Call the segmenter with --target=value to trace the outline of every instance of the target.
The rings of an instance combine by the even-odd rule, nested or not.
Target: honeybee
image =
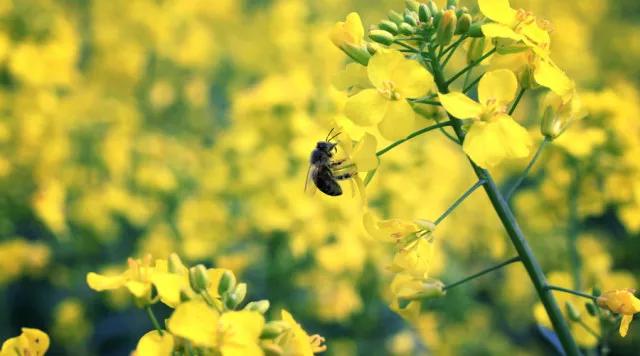
[[[356,173],[348,172],[349,173],[336,174],[336,171],[340,169],[340,165],[346,160],[334,160],[333,155],[337,150],[337,143],[331,142],[340,134],[339,132],[332,136],[333,128],[329,133],[324,141],[318,141],[310,156],[310,164],[307,177],[305,184],[305,192],[307,189],[308,181],[312,180],[315,186],[322,192],[330,196],[338,196],[342,194],[342,189],[337,180],[345,180],[353,177]]]

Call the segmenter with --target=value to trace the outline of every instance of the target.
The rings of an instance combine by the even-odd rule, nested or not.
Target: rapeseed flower
[[[629,326],[635,314],[640,312],[640,300],[634,294],[636,290],[630,289],[621,289],[608,291],[597,298],[597,302],[600,307],[609,309],[611,312],[619,314],[622,316],[619,332],[622,337],[626,336],[628,332]]]

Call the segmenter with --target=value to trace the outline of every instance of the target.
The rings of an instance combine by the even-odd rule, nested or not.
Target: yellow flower
[[[509,158],[523,158],[528,156],[531,142],[528,132],[511,117],[507,114],[508,104],[514,99],[517,89],[517,80],[512,71],[502,69],[488,72],[481,79],[478,88],[479,103],[472,100],[460,92],[454,92],[447,94],[439,94],[440,100],[444,108],[452,115],[460,119],[472,119],[471,126],[468,130],[463,145],[464,152],[479,166],[489,168],[496,166],[503,160]]]
[[[386,242],[407,243],[413,241],[417,235],[424,236],[424,233],[428,233],[434,230],[435,226],[431,222],[424,220],[420,220],[412,221],[395,218],[384,220],[377,219],[372,212],[368,211],[363,215],[363,224],[367,232],[376,239],[382,242]]]
[[[288,330],[284,332],[275,340],[277,344],[282,350],[282,355],[295,356],[311,356],[315,353],[324,352],[327,348],[324,344],[324,338],[318,335],[309,336],[293,318],[291,314],[283,309],[281,313],[282,321],[288,325]]]
[[[383,137],[390,140],[396,140],[404,137],[410,133],[413,129],[416,115],[411,106],[405,99],[419,97],[424,95],[435,86],[430,73],[417,62],[406,58],[401,52],[390,50],[379,50],[370,60],[367,69],[368,77],[375,89],[365,89],[349,98],[345,105],[345,115],[355,123],[361,126],[368,126],[376,124]]]
[[[155,330],[147,333],[140,339],[132,356],[168,356],[172,354],[174,345],[174,339],[172,334],[166,332],[161,335]]]
[[[395,275],[390,287],[391,291],[399,306],[405,304],[410,301],[427,298],[431,298],[444,296],[447,293],[443,290],[444,284],[440,281],[435,279],[425,278],[417,278],[409,274],[399,273]]]
[[[339,22],[334,25],[329,36],[333,44],[362,65],[366,65],[370,57],[364,37],[364,29],[360,17],[357,13],[353,12],[348,14],[345,22]]]
[[[87,283],[91,289],[98,291],[113,290],[123,287],[127,288],[139,304],[149,304],[151,301],[151,295],[152,277],[158,271],[167,272],[167,260],[156,260],[154,265],[152,265],[152,258],[150,254],[141,259],[136,260],[129,257],[128,262],[129,268],[122,273],[117,275],[106,276],[91,272],[87,274],[86,279]]]
[[[31,328],[22,328],[22,333],[18,336],[9,339],[4,342],[0,351],[0,356],[18,356],[31,355],[40,356],[45,354],[49,347],[50,343],[48,335],[39,329]]]
[[[551,139],[555,138],[562,134],[573,121],[581,119],[587,114],[581,103],[579,96],[575,92],[565,100],[553,91],[547,93],[542,102],[542,108],[543,116],[541,126],[541,131],[543,135]]]
[[[197,346],[210,347],[215,347],[217,343],[218,331],[218,323],[220,316],[218,312],[214,310],[201,300],[193,300],[178,305],[167,322],[168,329],[173,335],[181,337],[191,341]]]
[[[404,273],[419,278],[427,278],[429,274],[429,270],[432,263],[433,257],[432,259],[434,248],[433,239],[428,239],[420,236],[416,241],[401,248],[395,253],[392,264],[389,269],[394,272],[399,273]]]
[[[603,293],[597,300],[598,305],[601,307],[606,308],[615,313],[622,315],[621,326],[620,324],[619,332],[622,337],[626,336],[630,324],[633,319],[633,315],[640,312],[640,299],[636,298],[634,295],[635,290],[631,289],[623,289],[621,290],[613,290]]]
[[[534,48],[540,51],[548,51],[550,40],[549,33],[538,24],[536,18],[531,14],[521,9],[517,10],[512,9],[508,0],[478,0],[478,4],[481,12],[488,18],[495,22],[482,25],[482,31],[485,36],[489,38],[501,38],[524,43],[525,47]]]

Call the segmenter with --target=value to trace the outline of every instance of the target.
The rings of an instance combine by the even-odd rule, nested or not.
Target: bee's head
[[[318,143],[317,141],[316,149],[319,150],[326,152],[329,152],[334,149],[334,147],[338,144],[325,141],[319,141]]]

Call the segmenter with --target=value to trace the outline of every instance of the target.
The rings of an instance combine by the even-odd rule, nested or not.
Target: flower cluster
[[[137,305],[146,309],[156,329],[148,332],[140,338],[134,354],[139,356],[189,354],[195,353],[206,355],[260,355],[266,353],[278,355],[309,355],[326,350],[324,339],[318,335],[309,336],[285,309],[281,311],[281,320],[266,321],[264,314],[268,311],[270,304],[268,299],[244,303],[247,292],[247,285],[236,281],[234,274],[229,270],[217,268],[205,268],[202,264],[187,268],[176,254],[172,254],[168,260],[158,259],[154,261],[150,254],[139,260],[129,259],[128,268],[122,273],[115,275],[103,275],[91,272],[87,276],[87,283],[92,290],[105,291],[126,288],[133,297]],[[158,301],[174,309],[164,326],[158,322],[151,308]]]

